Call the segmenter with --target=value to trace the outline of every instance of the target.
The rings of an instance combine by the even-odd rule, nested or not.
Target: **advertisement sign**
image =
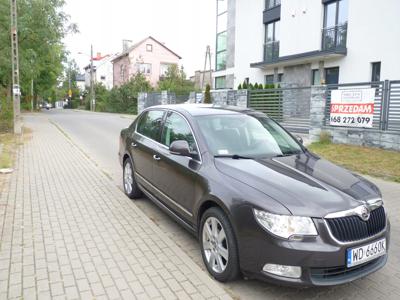
[[[358,127],[362,127],[371,128],[373,124],[375,89],[373,88],[368,88],[366,89],[361,89],[333,90],[331,94],[330,119],[330,125],[335,126]]]

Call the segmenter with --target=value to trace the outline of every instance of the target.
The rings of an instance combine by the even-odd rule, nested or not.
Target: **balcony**
[[[347,23],[344,24],[322,29],[322,45],[321,49],[324,51],[329,51],[341,49],[346,49],[347,31]]]
[[[264,45],[264,62],[273,62],[278,60],[279,56],[279,41],[272,41],[274,42],[269,42],[265,44]]]

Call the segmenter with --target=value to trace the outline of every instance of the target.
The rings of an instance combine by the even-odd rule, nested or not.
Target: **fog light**
[[[300,278],[301,276],[301,267],[295,266],[291,266],[272,264],[267,264],[263,266],[263,271],[266,272],[280,276],[288,277],[293,278]]]

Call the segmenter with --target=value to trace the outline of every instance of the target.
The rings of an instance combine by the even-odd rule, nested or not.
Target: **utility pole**
[[[211,86],[212,80],[211,63],[211,52],[209,44],[206,48],[205,60],[203,73],[202,76],[202,80],[201,85],[202,91],[204,88],[204,83],[205,75],[206,71],[207,59],[209,60],[209,68],[210,84]]]
[[[68,71],[68,99],[69,103],[68,104],[71,109],[73,108],[72,101],[72,97],[71,80],[71,66],[69,66]]]
[[[93,59],[93,45],[91,45],[90,65],[90,82],[91,92],[90,107],[91,111],[95,111],[95,98],[94,81],[94,76]]]
[[[33,97],[34,99],[34,81],[35,80],[31,79],[31,112],[33,112],[34,108]]]
[[[20,108],[20,96],[19,73],[19,66],[18,43],[18,37],[17,14],[17,0],[10,0],[11,20],[11,42],[12,50],[12,84],[13,104],[14,126],[14,134],[21,134]]]

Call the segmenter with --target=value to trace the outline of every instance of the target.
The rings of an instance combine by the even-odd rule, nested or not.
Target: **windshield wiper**
[[[218,158],[225,158],[240,159],[255,159],[252,157],[242,156],[240,155],[235,154],[231,155],[216,155],[213,157]]]
[[[274,157],[285,157],[289,156],[296,155],[300,154],[302,152],[286,152],[288,153],[284,153],[273,156]]]

